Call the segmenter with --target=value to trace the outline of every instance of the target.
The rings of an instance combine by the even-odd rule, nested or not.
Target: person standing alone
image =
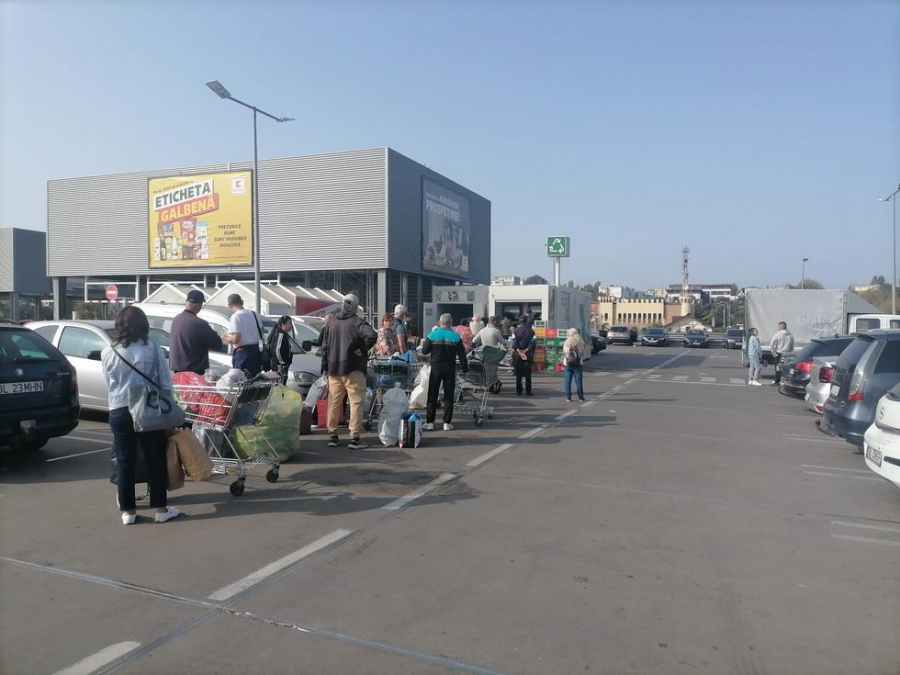
[[[536,346],[536,337],[527,315],[522,315],[519,320],[519,325],[513,333],[513,339],[512,343],[517,395],[521,396],[523,392],[523,379],[524,381],[524,393],[528,396],[532,396],[532,370],[534,354]]]
[[[793,336],[787,328],[786,322],[778,322],[778,330],[772,338],[771,343],[771,349],[775,362],[775,379],[773,385],[780,385],[781,376],[780,363],[783,355],[794,350],[794,340]]]
[[[261,321],[254,311],[244,309],[243,300],[239,294],[230,294],[227,300],[229,309],[233,312],[229,322],[229,331],[224,338],[225,342],[233,345],[232,364],[234,368],[245,371],[252,377],[258,375],[262,369],[263,331]]]
[[[757,386],[761,386],[759,379],[762,366],[761,362],[762,356],[761,346],[758,335],[758,330],[752,327],[747,342],[747,352],[749,363],[749,374],[748,385]]]
[[[329,434],[328,447],[335,447],[339,445],[338,428],[345,395],[349,398],[350,410],[349,428],[351,440],[347,447],[354,450],[369,447],[360,440],[363,423],[363,409],[365,396],[368,353],[377,340],[376,331],[358,314],[359,300],[353,293],[344,297],[342,308],[326,324],[320,336],[324,370],[328,380],[328,410],[327,423]]]
[[[570,329],[569,334],[563,345],[564,373],[564,381],[566,400],[571,403],[572,397],[572,380],[575,379],[577,394],[579,401],[585,401],[583,386],[583,362],[585,351],[585,344],[578,329]]]
[[[439,326],[430,332],[423,342],[422,349],[423,354],[430,355],[431,370],[428,385],[426,421],[423,430],[433,430],[436,416],[437,404],[440,389],[443,384],[444,397],[443,430],[448,431],[453,430],[452,421],[455,396],[456,370],[457,358],[464,373],[468,371],[466,353],[461,337],[451,328],[452,316],[446,313],[439,317]]]

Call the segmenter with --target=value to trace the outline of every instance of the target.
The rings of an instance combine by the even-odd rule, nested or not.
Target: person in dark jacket
[[[327,424],[329,433],[328,447],[335,447],[339,445],[338,429],[341,411],[345,395],[349,398],[350,406],[349,428],[351,437],[348,449],[363,449],[368,447],[360,438],[363,422],[363,409],[366,387],[366,374],[368,353],[377,340],[377,334],[371,325],[358,315],[359,298],[349,293],[344,299],[342,308],[326,324],[320,337],[324,371],[328,378],[328,391],[329,395]]]
[[[536,337],[527,315],[522,315],[519,320],[519,325],[514,331],[512,344],[513,352],[514,370],[516,378],[516,385],[517,395],[521,396],[523,392],[523,379],[524,381],[524,391],[527,396],[532,396],[532,370],[536,341]]]
[[[291,318],[285,315],[280,317],[277,321],[275,327],[269,335],[268,345],[268,349],[271,361],[273,365],[281,377],[282,384],[287,384],[288,371],[291,364],[293,357],[291,346],[291,334],[293,330],[293,323]]]
[[[197,316],[205,299],[203,293],[197,290],[192,290],[187,295],[185,309],[181,314],[177,315],[173,321],[170,333],[170,343],[169,366],[173,372],[193,372],[203,376],[209,367],[209,350],[221,351],[223,346],[221,338],[210,326],[208,322]]]
[[[453,319],[450,314],[445,313],[440,316],[438,326],[430,332],[423,342],[422,349],[423,354],[430,355],[431,368],[428,387],[426,420],[423,430],[433,430],[440,388],[443,384],[444,396],[443,430],[448,431],[453,430],[452,422],[455,394],[456,372],[457,358],[463,371],[468,372],[466,353],[461,337],[451,327]]]

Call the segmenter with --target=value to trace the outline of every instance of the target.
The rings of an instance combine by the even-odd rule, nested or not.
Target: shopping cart
[[[400,386],[408,396],[412,392],[424,361],[420,360],[417,352],[411,352],[410,360],[395,358],[377,358],[370,360],[369,365],[370,385],[374,392],[369,405],[363,427],[368,431],[372,429],[375,423],[380,416],[383,405],[383,394],[396,386]]]
[[[472,414],[476,426],[482,426],[485,418],[493,420],[494,408],[488,404],[488,395],[499,393],[502,387],[502,382],[499,377],[499,367],[507,355],[505,350],[493,347],[483,347],[472,352],[468,360],[468,372],[458,371],[454,410],[463,414]]]
[[[264,434],[254,432],[253,439],[249,439],[243,428],[256,425],[265,413],[273,391],[280,381],[257,378],[236,383],[227,387],[209,383],[198,376],[189,380],[177,381],[180,374],[174,377],[176,393],[195,434],[199,437],[213,463],[213,474],[235,476],[229,488],[232,495],[240,496],[244,491],[246,477],[249,470],[261,464],[270,465],[266,475],[267,482],[274,483],[279,478],[280,461],[277,453]],[[243,456],[234,443],[240,436],[248,446],[252,443],[262,446],[253,456]]]

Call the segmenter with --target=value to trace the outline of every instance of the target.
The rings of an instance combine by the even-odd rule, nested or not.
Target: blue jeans
[[[113,448],[116,459],[118,498],[121,511],[130,511],[135,509],[135,472],[138,441],[143,450],[148,472],[148,480],[151,507],[165,508],[167,504],[168,477],[166,460],[167,440],[165,430],[137,433],[134,429],[133,421],[127,406],[109,411],[109,422],[113,437]]]
[[[567,400],[570,400],[572,396],[571,387],[573,376],[576,384],[578,398],[580,399],[584,398],[583,381],[583,366],[572,366],[566,365],[564,368],[564,373],[565,393]]]
[[[749,381],[758,381],[761,371],[762,366],[760,357],[756,356],[750,356],[749,359],[750,368],[749,369]]]
[[[232,357],[233,367],[237,369],[247,371],[252,378],[261,372],[262,366],[262,356],[256,344],[252,344],[235,348]]]

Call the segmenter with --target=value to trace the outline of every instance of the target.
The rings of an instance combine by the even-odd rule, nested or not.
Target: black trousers
[[[516,378],[516,391],[520,396],[523,392],[523,378],[524,380],[524,387],[525,393],[530,395],[532,392],[532,363],[531,359],[523,360],[514,355],[514,370]]]
[[[780,383],[782,374],[780,367],[781,362],[783,357],[780,354],[775,360],[775,383]]]
[[[443,422],[449,425],[452,421],[455,395],[456,367],[453,363],[437,363],[431,365],[427,401],[426,423],[434,423],[436,416],[439,393],[441,385],[443,385],[444,395],[444,403]]]
[[[168,477],[166,460],[167,440],[165,430],[138,433],[134,431],[133,421],[128,408],[124,407],[109,411],[109,422],[113,437],[113,449],[116,455],[118,496],[120,511],[135,510],[135,470],[137,446],[141,444],[149,472],[148,482],[149,486],[151,507],[162,508],[167,507],[167,497]]]

